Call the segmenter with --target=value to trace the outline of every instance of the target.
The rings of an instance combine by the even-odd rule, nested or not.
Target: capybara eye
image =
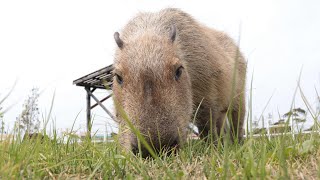
[[[175,80],[178,80],[180,77],[182,73],[183,66],[180,66],[176,71],[175,76]]]
[[[123,79],[120,75],[116,74],[115,74],[117,82],[118,82],[118,84],[122,85],[123,83]]]

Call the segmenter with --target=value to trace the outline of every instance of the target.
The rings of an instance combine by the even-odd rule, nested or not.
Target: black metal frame
[[[73,84],[84,87],[84,88],[86,92],[86,110],[87,130],[88,136],[91,137],[91,110],[97,106],[99,105],[114,121],[115,119],[114,115],[101,103],[108,99],[113,95],[111,94],[100,100],[93,94],[96,89],[102,89],[111,90],[112,88],[112,80],[113,76],[112,73],[113,67],[114,66],[110,65],[106,67],[89,74],[78,79],[73,81]],[[91,98],[95,100],[96,102],[95,104],[91,106]]]

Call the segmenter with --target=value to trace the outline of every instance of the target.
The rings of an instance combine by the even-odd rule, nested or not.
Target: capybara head
[[[143,136],[148,143],[157,151],[163,148],[178,147],[186,138],[187,132],[187,128],[192,112],[192,97],[190,77],[189,77],[186,63],[179,58],[176,51],[176,36],[178,36],[175,26],[167,28],[167,34],[163,35],[150,30],[147,30],[142,33],[138,34],[122,36],[117,31],[114,35],[115,40],[118,47],[115,55],[114,68],[113,74],[114,74],[113,84],[114,100],[116,107],[116,116],[120,126],[119,142],[127,149],[134,151],[138,150],[138,141],[136,136],[128,126],[125,116]],[[146,148],[142,146],[142,153],[146,152]]]

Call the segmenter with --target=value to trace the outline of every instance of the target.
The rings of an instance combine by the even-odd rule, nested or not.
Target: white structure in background
[[[263,115],[258,119],[256,116],[255,119],[252,123],[253,128],[251,133],[254,137],[258,137],[264,134],[270,139],[272,136],[276,136],[284,134],[287,134],[292,136],[294,139],[296,135],[301,133],[306,134],[314,132],[320,132],[318,126],[319,122],[320,104],[316,114],[309,114],[304,110],[300,108],[295,108],[290,111],[282,116],[280,116],[278,121],[274,122],[274,118],[272,114],[268,114],[265,119]]]

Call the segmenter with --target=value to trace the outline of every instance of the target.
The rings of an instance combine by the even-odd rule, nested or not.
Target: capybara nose
[[[176,139],[172,139],[166,142],[156,143],[155,142],[151,143],[148,142],[149,145],[155,153],[159,154],[159,152],[163,152],[167,151],[167,152],[172,150],[176,151],[179,147],[179,138],[174,138]],[[140,153],[139,146],[137,141],[133,142],[131,142],[131,150],[134,154],[138,155],[136,154]],[[142,157],[151,157],[151,155],[147,148],[142,144],[140,145],[141,149],[141,153]],[[160,144],[162,145],[159,145]]]
[[[149,157],[151,157],[151,155],[149,151],[142,145],[140,147],[141,147],[141,152],[140,152],[139,147],[139,145],[136,143],[132,143],[131,146],[131,152],[132,150],[133,154],[138,155],[140,153],[140,155],[144,158]]]
[[[179,139],[174,139],[176,140],[172,141],[169,147],[170,148],[179,148]]]
[[[131,147],[131,149],[134,154],[138,154],[139,153],[139,149],[137,144],[132,144]]]

